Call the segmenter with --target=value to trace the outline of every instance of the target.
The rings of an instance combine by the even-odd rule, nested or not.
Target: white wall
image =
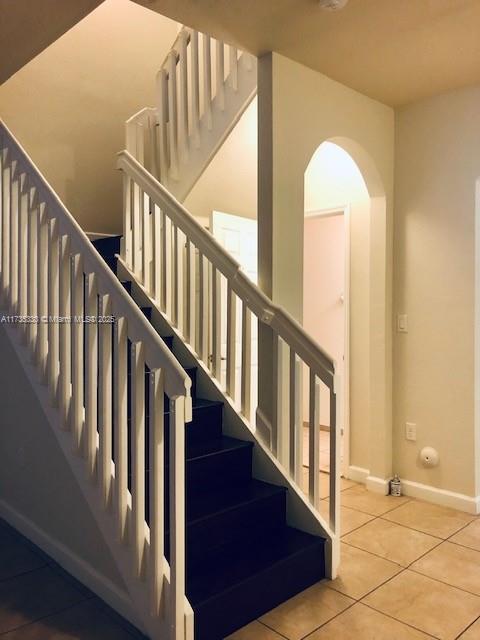
[[[474,305],[479,285],[475,283],[475,182],[480,176],[480,86],[443,95],[400,109],[396,116],[396,202],[395,225],[395,311],[408,314],[409,333],[395,335],[394,402],[394,434],[395,470],[404,478],[469,495],[480,494],[480,487],[475,487],[475,443],[474,406],[479,390],[474,381],[475,326]],[[427,444],[439,450],[440,466],[428,471],[419,464],[418,451]],[[406,420],[417,424],[418,438],[416,443],[405,441],[404,434]]]
[[[155,105],[155,75],[177,35],[178,24],[127,0],[107,0],[99,7],[23,68],[0,87],[0,114],[85,230],[97,232],[120,232],[122,224],[122,196],[121,177],[115,166],[117,152],[124,148],[124,122],[142,107]]]

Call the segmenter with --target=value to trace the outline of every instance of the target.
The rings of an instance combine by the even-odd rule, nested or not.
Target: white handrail
[[[132,597],[145,616],[143,621],[152,638],[166,637],[164,623],[172,640],[187,640],[184,629],[191,629],[192,611],[185,597],[185,425],[192,417],[191,380],[99,254],[77,223],[4,123],[0,120],[0,293],[7,312],[18,319],[19,333],[34,357],[42,382],[48,386],[51,404],[61,411],[62,427],[72,435],[72,455],[81,453],[85,459],[86,483],[97,482],[100,507],[116,519],[120,541],[130,549],[131,565],[123,577]],[[164,441],[164,394],[169,397],[170,471],[169,495],[170,511],[170,561],[168,565],[164,552],[164,482],[165,464]],[[146,457],[150,458],[150,503],[146,504]],[[146,597],[139,596],[138,584],[132,585],[132,577],[147,590]],[[127,394],[128,385],[131,395],[129,417]],[[150,434],[148,452],[146,448],[147,429]],[[128,418],[131,422],[131,439],[128,435]],[[128,478],[129,458],[131,462],[130,484]],[[147,506],[151,514],[147,523]]]
[[[124,242],[121,254],[123,267],[136,278],[155,306],[164,314],[246,420],[254,428],[255,390],[254,370],[257,323],[271,330],[272,362],[262,361],[258,374],[271,381],[272,395],[265,407],[259,405],[257,416],[261,418],[262,438],[292,480],[301,485],[303,472],[304,388],[306,396],[309,443],[308,497],[313,508],[320,509],[320,460],[319,451],[320,403],[326,399],[329,405],[330,421],[330,476],[329,521],[324,529],[331,532],[333,574],[338,560],[339,536],[339,486],[337,475],[340,465],[339,431],[337,425],[340,386],[334,359],[319,346],[285,310],[277,306],[248,278],[228,252],[195,220],[175,197],[126,150],[118,154],[117,166],[124,173]],[[145,255],[148,255],[149,270],[145,271]],[[143,243],[135,242],[135,237],[143,237]],[[226,354],[222,350],[222,340],[226,346]]]
[[[159,181],[154,178],[128,151],[124,150],[118,154],[117,166],[128,174],[141,189],[161,207],[167,209],[172,220],[205,257],[212,262],[223,275],[233,282],[233,289],[241,298],[247,300],[252,312],[264,323],[272,327],[285,341],[289,343],[311,368],[328,384],[333,385],[333,378],[336,362],[301,326],[288,312],[274,304],[246,275],[234,258],[218,242]]]

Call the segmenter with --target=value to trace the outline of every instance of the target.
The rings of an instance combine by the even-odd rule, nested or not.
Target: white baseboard
[[[389,495],[389,488],[390,480],[369,475],[366,479],[366,485],[367,489],[373,492],[383,495]]]
[[[351,465],[347,467],[346,478],[355,482],[366,484],[367,479],[369,475],[369,470],[367,469]]]
[[[443,506],[452,508],[475,515],[480,514],[480,496],[475,497],[457,493],[408,480],[402,480],[402,493],[405,495]]]
[[[19,512],[4,500],[0,499],[0,516],[15,529],[32,542],[64,569],[104,601],[124,618],[136,625],[137,618],[133,611],[131,601],[126,591],[122,591],[120,588],[73,552],[61,542],[53,538],[31,520]]]

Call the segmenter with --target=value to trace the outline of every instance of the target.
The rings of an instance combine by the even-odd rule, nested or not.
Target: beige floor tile
[[[400,621],[410,625],[442,640],[453,640],[480,615],[480,598],[406,569],[400,574],[365,598],[366,604]]]
[[[454,510],[449,508],[420,501],[413,501],[386,514],[384,517],[389,520],[440,538],[448,538],[474,519],[474,517],[466,513]]]
[[[84,599],[82,594],[48,567],[44,567],[11,579],[0,582],[0,634],[16,628],[70,607]]]
[[[255,621],[242,629],[229,636],[226,640],[282,640],[282,636],[281,636],[258,621]]]
[[[480,620],[477,620],[474,624],[469,627],[457,640],[480,640]]]
[[[362,604],[358,603],[344,612],[309,636],[307,640],[384,640],[388,638],[392,640],[427,640],[431,637],[419,631],[390,618]]]
[[[6,538],[0,546],[0,580],[4,580],[39,568],[46,565],[46,561],[39,555],[34,552],[24,544],[15,539]]]
[[[340,533],[342,536],[360,527],[374,518],[375,517],[349,508],[340,506]],[[320,513],[327,519],[329,515],[329,500],[322,500],[320,504]]]
[[[327,587],[322,583],[318,583],[287,601],[260,618],[260,621],[290,640],[299,640],[319,627],[344,610],[355,601]]]
[[[102,613],[99,607],[91,601],[87,601],[55,615],[50,616],[35,623],[10,632],[2,636],[6,640],[133,640],[135,636],[133,636]]]
[[[379,518],[372,521],[344,537],[344,542],[406,567],[439,544],[439,539],[394,523]]]
[[[476,519],[461,530],[450,539],[450,541],[468,547],[480,551],[480,519]]]
[[[356,548],[342,544],[341,553],[341,560],[338,577],[334,581],[327,583],[330,588],[337,590],[346,595],[355,599],[360,599],[400,572],[402,568],[395,564]]]
[[[367,490],[363,485],[358,485],[342,492],[342,504],[353,509],[376,516],[379,516],[411,500],[405,497],[397,497],[381,495]]]
[[[413,570],[451,585],[465,590],[480,596],[480,552],[450,543],[451,542],[445,542],[409,567]]]

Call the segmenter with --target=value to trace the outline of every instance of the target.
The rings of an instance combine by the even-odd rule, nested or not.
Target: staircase
[[[307,534],[286,524],[286,488],[254,479],[252,473],[253,442],[229,437],[223,434],[223,402],[205,399],[197,388],[198,367],[185,368],[192,381],[193,417],[186,431],[186,594],[194,610],[195,638],[199,640],[219,640],[325,576],[325,539]],[[93,243],[110,266],[114,266],[120,247],[120,238],[99,239]],[[141,309],[153,326],[168,330],[150,305]],[[162,338],[175,355],[179,353],[176,336],[163,334]],[[122,283],[134,300],[138,292],[135,283],[128,281]],[[204,385],[212,382],[204,378]]]
[[[256,92],[254,59],[217,41],[212,55],[212,38],[183,28],[158,78],[159,100],[156,109],[145,109],[127,122],[127,149],[117,156],[123,179],[123,236],[90,242],[6,126],[0,123],[0,295],[3,309],[13,316],[28,316],[39,321],[12,326],[8,330],[24,368],[36,364],[30,382],[50,421],[54,433],[123,578],[136,625],[153,640],[219,640],[323,577],[335,578],[339,560],[339,435],[337,427],[338,383],[334,362],[283,309],[277,307],[247,278],[236,262],[180,204]],[[320,398],[328,398],[330,413],[330,487],[327,518],[320,514],[319,430]],[[252,367],[255,330],[271,343],[271,360],[259,362],[259,375],[271,382],[271,396],[257,400]],[[304,468],[304,434],[308,432],[308,469]],[[70,322],[43,321],[47,318],[71,318]],[[309,490],[301,488],[306,471]],[[199,41],[203,54],[199,63]]]
[[[155,108],[144,108],[126,122],[126,149],[180,201],[184,200],[224,141],[228,136],[257,92],[256,58],[251,55],[184,26],[157,75],[157,104]]]

